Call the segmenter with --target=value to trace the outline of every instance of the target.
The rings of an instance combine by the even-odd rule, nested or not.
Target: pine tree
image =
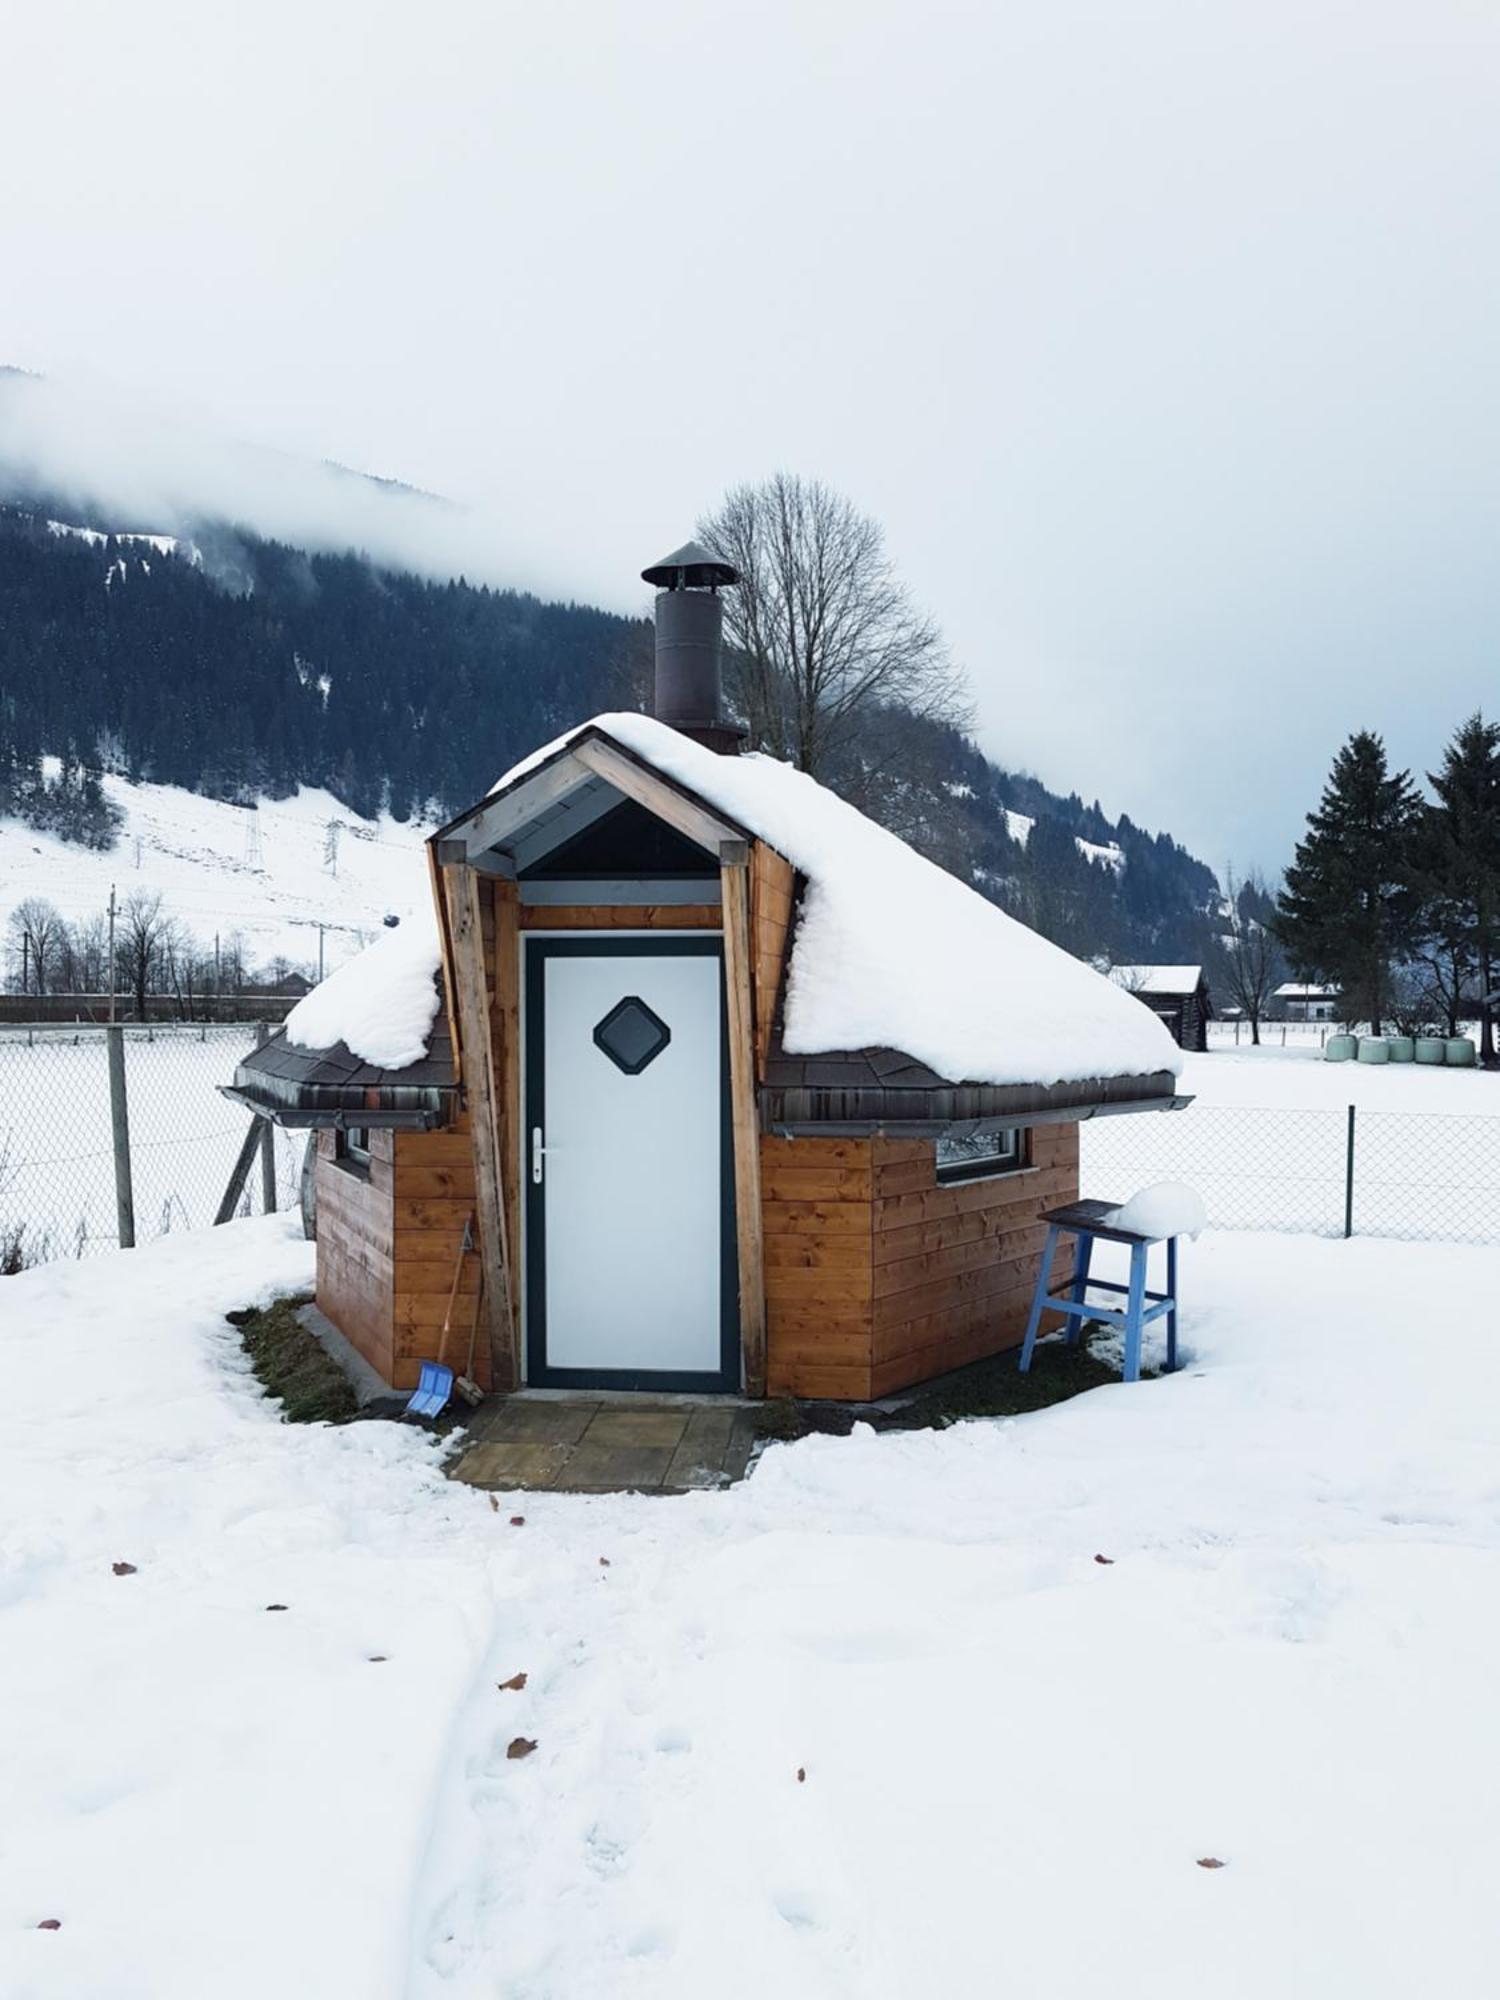
[[[1425,813],[1420,855],[1429,947],[1442,952],[1447,962],[1467,965],[1477,976],[1481,998],[1493,990],[1500,975],[1500,724],[1489,723],[1477,711],[1458,729],[1446,749],[1441,770],[1428,776],[1437,798]],[[1481,1059],[1488,1067],[1497,1064],[1491,1008],[1481,1005]]]
[[[1393,962],[1410,952],[1417,933],[1420,912],[1414,849],[1423,806],[1407,772],[1390,773],[1381,737],[1363,730],[1352,735],[1337,755],[1318,810],[1308,816],[1308,833],[1299,843],[1278,904],[1276,929],[1293,964],[1302,974],[1336,983],[1344,995],[1347,1017],[1367,1020],[1377,1035],[1391,1010]]]

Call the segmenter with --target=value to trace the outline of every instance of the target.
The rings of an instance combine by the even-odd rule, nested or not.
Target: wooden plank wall
[[[1035,1127],[1030,1135],[1032,1171],[945,1184],[937,1183],[934,1142],[874,1141],[872,1394],[880,1397],[1014,1345],[1022,1338],[1046,1231],[1038,1219],[1042,1211],[1078,1197],[1078,1129],[1073,1123]],[[1056,1283],[1071,1275],[1069,1256],[1060,1250],[1053,1274]]]
[[[396,1133],[392,1182],[394,1231],[393,1290],[393,1369],[387,1377],[397,1389],[415,1388],[422,1360],[437,1358],[442,1324],[458,1264],[465,1222],[475,1208],[475,1181],[471,1131],[466,1113],[444,1131]],[[479,1279],[480,1260],[477,1254],[465,1257],[446,1360],[456,1373],[464,1368]],[[490,1385],[490,1355],[483,1325],[476,1342],[475,1378],[483,1388]]]
[[[762,841],[754,842],[751,851],[750,917],[756,1077],[764,1075],[783,971],[793,910],[795,878],[791,864]]]
[[[392,1380],[395,1235],[394,1230],[394,1136],[388,1131],[371,1132],[371,1165],[368,1177],[337,1162],[334,1132],[321,1130],[317,1135],[316,1193],[317,1209],[316,1305],[385,1380]]]
[[[871,1394],[872,1352],[874,1142],[868,1139],[786,1139],[762,1135],[761,1146],[767,1333],[767,1394],[866,1401]]]
[[[933,1141],[762,1139],[768,1339],[768,1394],[858,1400],[885,1395],[1014,1345],[1022,1336],[1045,1232],[1039,1212],[1077,1196],[1077,1126],[1038,1127],[1031,1135],[1033,1172],[939,1185]],[[1071,1274],[1066,1255],[1060,1254],[1054,1274],[1059,1282]]]

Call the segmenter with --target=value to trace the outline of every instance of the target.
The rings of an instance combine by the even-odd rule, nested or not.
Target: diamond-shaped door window
[[[623,997],[593,1029],[593,1041],[627,1075],[638,1075],[666,1048],[671,1038],[669,1028],[651,1008],[636,995]]]

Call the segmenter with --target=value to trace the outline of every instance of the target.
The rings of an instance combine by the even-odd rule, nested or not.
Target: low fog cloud
[[[17,371],[0,372],[0,495],[53,498],[82,524],[118,531],[190,534],[195,527],[219,520],[312,550],[354,550],[385,566],[568,597],[576,593],[576,582],[540,550],[528,550],[524,532],[477,509],[382,478],[244,442],[93,384],[86,388]]]

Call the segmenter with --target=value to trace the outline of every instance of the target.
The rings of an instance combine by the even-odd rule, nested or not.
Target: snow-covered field
[[[1500,1243],[1500,1075],[1473,1070],[1325,1062],[1314,1044],[1189,1055],[1178,1088],[1194,1101],[1185,1112],[1101,1118],[1081,1127],[1081,1183],[1084,1196],[1117,1200],[1153,1179],[1183,1179],[1201,1190],[1215,1226],[1343,1234],[1345,1216],[1349,1105],[1356,1107],[1353,1222],[1357,1232]]]
[[[1186,1371],[1018,1420],[771,1448],[745,1487],[686,1499],[485,1497],[442,1482],[428,1440],[393,1425],[285,1428],[247,1378],[222,1310],[307,1280],[309,1249],[275,1218],[3,1281],[7,1426],[0,1476],[0,1988],[9,2000],[232,2000],[274,1992],[316,2000],[629,2000],[1034,1995],[1042,2000],[1483,1997],[1494,1992],[1500,1561],[1500,1346],[1480,1313],[1432,1314],[1434,1298],[1493,1293],[1500,1250],[1220,1235],[1184,1251]]]
[[[379,931],[388,912],[404,918],[430,897],[421,843],[429,829],[388,819],[364,821],[327,792],[303,787],[293,798],[262,802],[255,810],[205,798],[178,788],[105,777],[104,790],[127,815],[117,847],[101,854],[38,832],[12,818],[0,818],[0,936],[13,907],[32,895],[47,898],[74,924],[105,912],[112,883],[122,900],[135,891],[162,894],[164,904],[200,941],[242,932],[249,961],[262,964],[277,956],[317,968],[320,924],[325,927],[325,969],[339,964]],[[339,822],[336,877],[325,853],[329,822]]]
[[[117,1243],[117,1213],[105,1039],[100,1029],[0,1031],[0,1232],[20,1223],[30,1257],[95,1255]],[[254,1026],[244,1023],[197,1027],[126,1028],[124,1044],[136,1240],[211,1224],[246,1132],[248,1113],[218,1093],[255,1041]],[[279,1130],[275,1133],[279,1205],[296,1201],[305,1134]],[[258,1165],[247,1183],[247,1198],[256,1210],[261,1205]]]

